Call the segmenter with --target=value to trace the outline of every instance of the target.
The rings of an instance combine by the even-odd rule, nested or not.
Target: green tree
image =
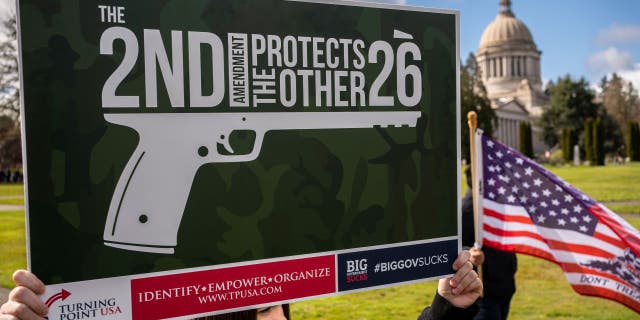
[[[603,106],[607,112],[615,121],[619,126],[619,131],[617,132],[620,136],[627,131],[627,125],[629,121],[640,122],[640,101],[637,90],[630,81],[626,81],[614,73],[610,79],[604,78],[602,81],[602,92],[600,96]]]
[[[11,117],[5,115],[0,117],[0,170],[10,168],[15,168],[21,166],[21,139],[20,128],[17,122]]]
[[[563,129],[561,138],[560,143],[561,141],[561,147],[563,158],[565,162],[569,162],[571,157],[571,155],[569,151],[569,147],[570,143],[568,138],[570,130],[568,129]]]
[[[575,141],[574,134],[573,130],[569,129],[566,129],[566,133],[564,139],[564,148],[566,152],[564,153],[566,156],[565,160],[568,162],[572,162],[574,158],[575,145],[574,142]]]
[[[531,125],[526,122],[521,122],[519,128],[519,148],[520,152],[530,158],[533,158],[534,154],[533,155],[532,136],[532,132]]]
[[[603,133],[603,141],[604,155],[608,154],[617,155],[624,153],[624,137],[621,130],[621,127],[617,121],[610,116],[605,108],[601,108],[599,117],[601,121]]]
[[[635,122],[629,122],[627,126],[627,155],[631,161],[640,161],[640,127],[639,123]]]
[[[470,52],[465,64],[461,68],[461,83],[460,87],[461,93],[461,129],[462,157],[468,160],[470,151],[469,144],[469,128],[467,122],[467,113],[474,110],[478,116],[478,128],[481,128],[487,135],[492,136],[496,117],[495,113],[491,106],[491,103],[487,97],[486,89],[482,81],[482,76],[476,62],[475,56]]]
[[[562,131],[561,141],[560,142],[563,155],[563,159],[567,162],[571,162],[573,158],[573,153],[574,147],[577,142],[573,130],[565,128]]]
[[[594,125],[593,127],[594,122],[592,118],[587,118],[584,125],[583,140],[583,146],[585,153],[585,159],[593,163],[594,156],[593,141],[593,131]]]
[[[635,156],[633,159],[633,161],[640,161],[640,124],[636,122],[634,132],[634,144]]]
[[[558,143],[560,138],[559,135],[563,129],[572,129],[573,140],[582,135],[584,128],[584,122],[588,117],[597,118],[599,106],[594,101],[595,95],[594,91],[590,88],[589,84],[583,77],[579,80],[574,80],[568,75],[548,84],[548,90],[550,97],[550,107],[544,112],[539,121],[539,125],[542,129],[541,137],[546,144],[551,147]]]
[[[592,154],[591,165],[597,165],[601,166],[605,164],[604,141],[604,127],[600,118],[597,118],[592,125],[592,146],[591,144]]]

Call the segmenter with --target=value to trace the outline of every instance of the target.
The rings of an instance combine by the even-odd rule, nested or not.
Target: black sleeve
[[[430,307],[425,308],[417,320],[471,320],[476,314],[478,310],[476,303],[465,309],[456,307],[436,292],[436,296],[434,298]]]
[[[475,242],[474,217],[473,208],[473,199],[471,189],[468,189],[466,194],[462,200],[461,209],[462,207],[462,243],[463,247],[472,247]]]

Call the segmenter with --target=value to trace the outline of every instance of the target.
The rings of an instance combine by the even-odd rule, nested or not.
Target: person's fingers
[[[474,300],[481,296],[483,291],[483,286],[482,281],[479,277],[475,277],[466,287],[464,290],[459,293],[459,295],[465,295],[471,297],[473,297]]]
[[[451,289],[454,294],[460,294],[466,292],[468,287],[477,279],[478,279],[478,275],[472,270],[471,271],[465,274],[464,277],[455,288]]]
[[[449,281],[451,287],[454,288],[458,287],[467,274],[471,272],[476,273],[474,272],[473,271],[473,266],[470,261],[466,261],[461,267],[459,267],[455,274],[451,278]]]
[[[471,284],[468,285],[465,291],[466,292],[473,292],[478,294],[479,297],[482,294],[483,290],[483,283],[479,276],[476,276],[476,277]]]
[[[478,266],[483,264],[484,260],[484,254],[479,250],[472,250],[471,252],[471,256],[470,260],[474,265]]]
[[[11,315],[21,320],[41,320],[42,318],[32,311],[29,307],[24,304],[14,301],[10,300],[0,307],[0,313],[7,315]]]
[[[0,320],[21,320],[11,315],[6,315],[0,314]]]
[[[453,268],[456,272],[458,270],[469,260],[470,256],[470,252],[466,250],[465,250],[460,253],[455,261],[454,260],[453,266]]]
[[[48,309],[45,304],[33,291],[26,287],[21,286],[15,288],[10,292],[9,296],[9,300],[17,302],[25,305],[37,314],[45,316],[48,312]]]
[[[17,287],[18,286],[22,286],[27,288],[31,290],[37,294],[41,294],[45,292],[45,285],[32,273],[28,271],[24,270],[16,270],[13,275],[13,279]]]

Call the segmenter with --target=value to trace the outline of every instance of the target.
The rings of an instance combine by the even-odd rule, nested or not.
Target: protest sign
[[[334,1],[231,0],[51,1],[19,0],[19,21],[23,98],[23,120],[30,269],[49,285],[44,297],[50,307],[49,319],[151,319],[200,315],[349,292],[448,275],[459,248],[459,180],[458,15],[454,12],[411,7]]]

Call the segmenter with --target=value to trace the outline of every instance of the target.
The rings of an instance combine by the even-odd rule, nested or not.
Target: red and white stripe
[[[497,203],[488,199],[481,199],[483,245],[507,251],[522,253],[539,257],[550,261],[559,264],[575,291],[581,294],[604,297],[620,302],[640,313],[640,292],[635,291],[626,282],[615,275],[584,267],[580,264],[599,259],[606,260],[624,255],[624,251],[629,247],[613,230],[603,223],[598,223],[593,236],[571,230],[551,228],[535,225],[523,207]],[[552,218],[561,218],[560,215]]]

